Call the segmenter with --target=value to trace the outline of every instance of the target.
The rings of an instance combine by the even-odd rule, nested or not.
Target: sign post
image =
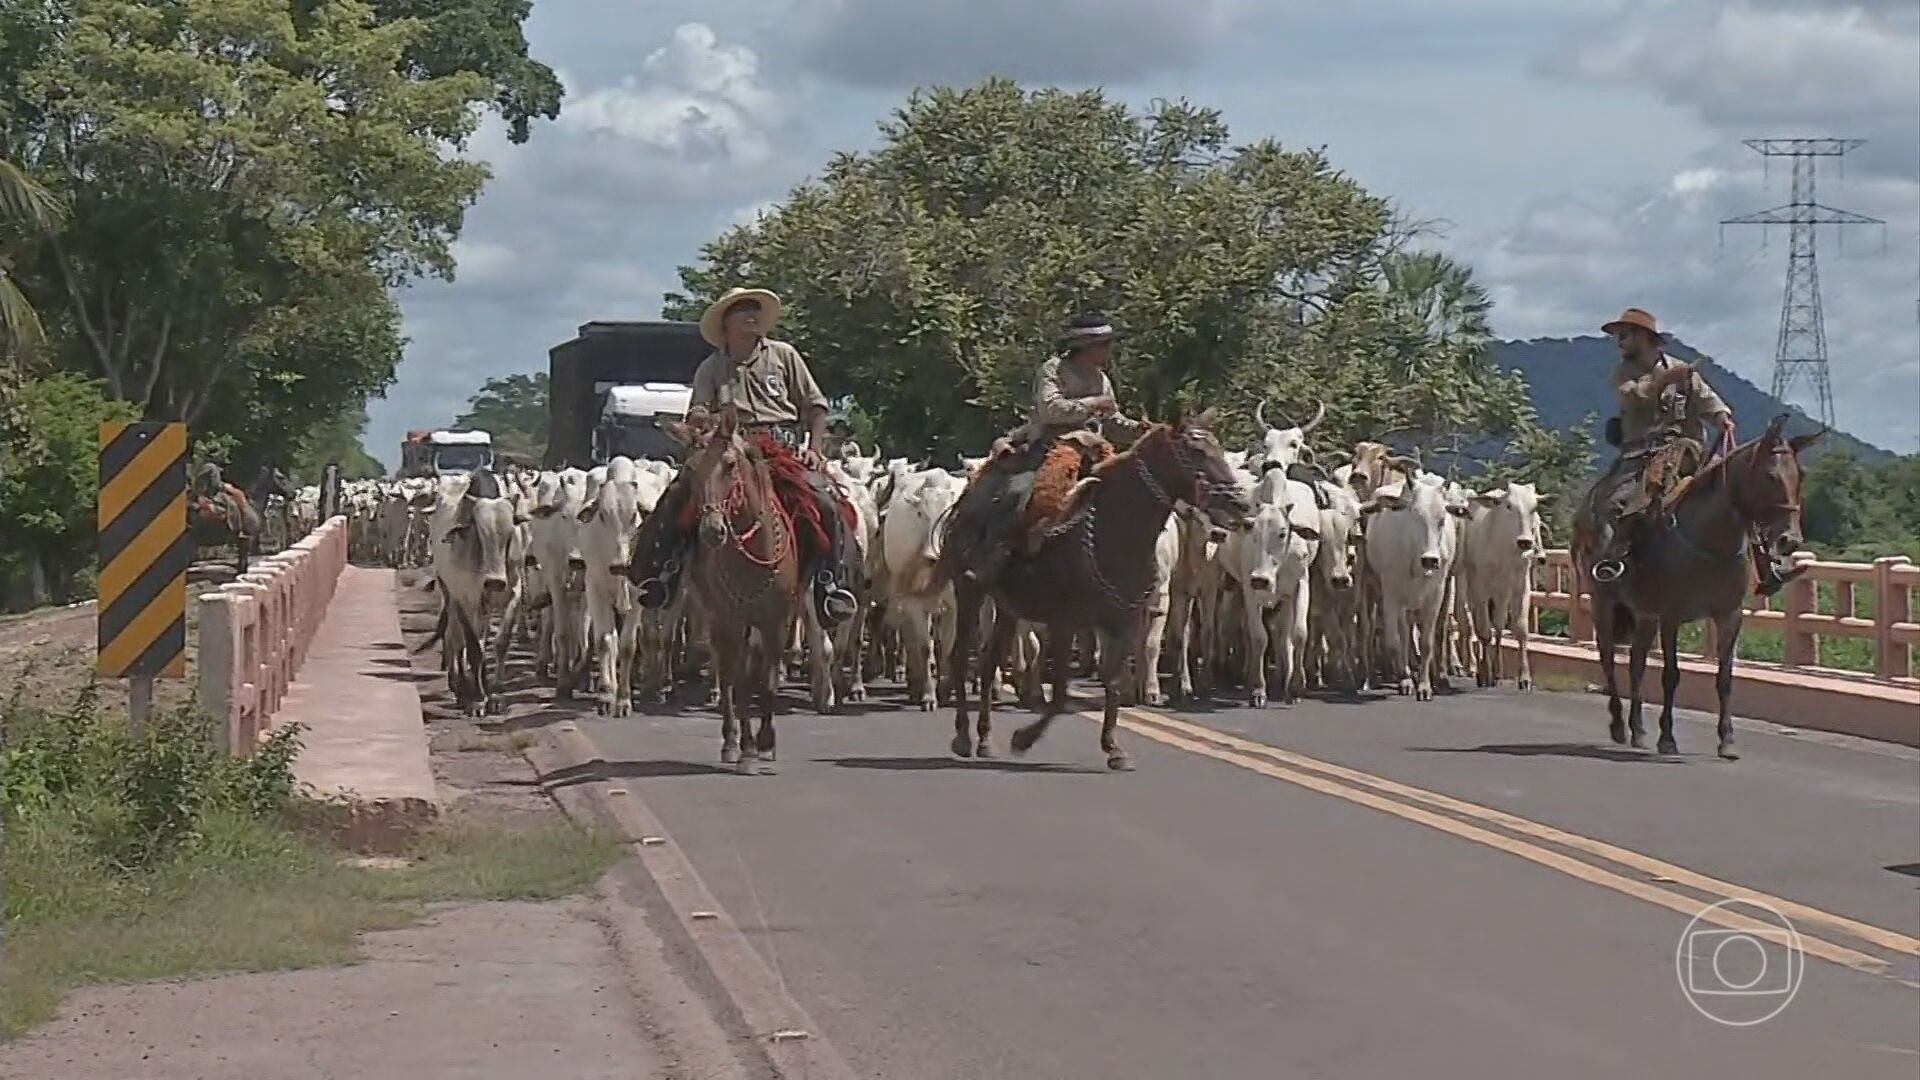
[[[145,725],[151,712],[154,678],[184,678],[186,633],[186,579],[193,549],[187,526],[187,431],[185,423],[103,422],[100,427],[98,514],[98,567],[97,672],[104,677],[129,679],[129,721],[136,730]]]

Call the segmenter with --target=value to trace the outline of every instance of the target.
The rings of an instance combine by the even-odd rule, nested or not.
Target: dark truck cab
[[[549,392],[549,429],[544,468],[554,469],[570,467],[589,469],[630,445],[668,449],[669,442],[642,431],[595,430],[609,423],[645,423],[636,419],[608,421],[609,393],[616,387],[639,387],[645,384],[682,384],[690,387],[696,368],[713,349],[701,337],[697,323],[672,321],[591,321],[580,326],[576,337],[550,349]]]

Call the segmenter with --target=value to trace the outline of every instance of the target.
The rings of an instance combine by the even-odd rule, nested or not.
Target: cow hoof
[[[960,758],[969,758],[973,756],[973,747],[970,738],[965,735],[955,735],[950,744],[951,752]]]
[[[1516,688],[1522,692],[1531,692],[1533,688],[1533,684],[1532,679],[1522,678],[1516,681]]]
[[[1249,695],[1249,703],[1252,708],[1261,708],[1266,706],[1267,702],[1267,698],[1265,692],[1255,692]]]
[[[741,752],[739,748],[735,747],[723,747],[721,755],[721,760],[723,764],[734,764],[739,762],[741,758]]]
[[[1146,694],[1144,700],[1147,705],[1157,707],[1165,704],[1165,696],[1161,692],[1155,691]]]
[[[937,706],[936,702],[930,698],[923,698],[918,701],[919,710],[923,712],[931,712],[935,710]]]
[[[1740,754],[1734,749],[1730,740],[1719,742],[1717,753],[1719,757],[1725,760],[1732,761],[1739,760]]]
[[[1404,696],[1413,693],[1414,689],[1413,681],[1409,678],[1404,678],[1398,683],[1397,690],[1398,694]]]
[[[489,697],[486,704],[486,710],[489,715],[501,715],[506,711],[506,707],[504,697],[496,694]]]
[[[1432,687],[1423,685],[1416,688],[1415,697],[1416,701],[1424,702],[1433,700],[1434,694]]]
[[[1677,756],[1679,753],[1676,741],[1671,739],[1662,739],[1658,742],[1656,752],[1661,755],[1668,756]]]
[[[862,685],[857,685],[850,688],[846,695],[846,700],[853,703],[864,703],[867,699],[867,693],[866,688]]]
[[[1110,771],[1133,771],[1135,767],[1131,758],[1125,751],[1116,749],[1108,753],[1107,766]]]
[[[759,759],[756,770],[757,774],[766,776],[777,775],[779,770],[776,762],[771,755]]]

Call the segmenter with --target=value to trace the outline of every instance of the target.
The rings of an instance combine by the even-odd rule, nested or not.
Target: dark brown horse
[[[294,495],[291,480],[272,465],[263,465],[250,489],[245,491],[225,481],[218,466],[209,462],[201,467],[192,485],[189,518],[192,534],[197,548],[232,544],[236,553],[236,570],[241,573],[247,572],[250,557],[256,553],[264,528],[263,508],[271,494],[290,500]]]
[[[1576,563],[1582,581],[1591,583],[1596,640],[1609,704],[1611,737],[1615,743],[1644,747],[1642,680],[1656,632],[1664,651],[1663,696],[1658,754],[1678,754],[1671,715],[1680,678],[1676,644],[1681,626],[1701,619],[1712,619],[1717,632],[1718,754],[1728,760],[1736,759],[1730,713],[1733,662],[1743,618],[1743,602],[1752,583],[1751,538],[1756,531],[1766,542],[1766,554],[1777,560],[1788,558],[1801,545],[1799,453],[1824,433],[1784,438],[1784,413],[1758,438],[1737,448],[1693,478],[1671,506],[1646,525],[1633,540],[1633,560],[1627,574],[1610,582],[1595,581],[1589,571],[1599,557],[1598,539],[1590,529],[1576,529]],[[1630,636],[1631,707],[1624,719],[1616,681],[1614,647],[1623,636]]]
[[[776,755],[775,712],[782,646],[801,599],[803,580],[799,529],[779,500],[766,451],[741,436],[730,408],[709,430],[668,423],[668,434],[689,446],[685,469],[691,488],[688,508],[697,518],[697,539],[687,573],[694,600],[705,616],[722,721],[722,762],[737,764],[740,774],[773,773]],[[743,739],[738,710],[738,693],[746,688],[759,691],[759,727]]]
[[[970,669],[982,604],[990,595],[996,604],[993,637],[977,659],[979,684],[992,688],[1021,619],[1044,625],[1053,692],[1040,718],[1011,737],[1014,753],[1025,753],[1067,707],[1072,645],[1078,633],[1091,630],[1098,636],[1104,707],[1100,744],[1111,770],[1131,769],[1131,759],[1115,740],[1118,705],[1143,646],[1147,604],[1155,584],[1155,545],[1177,501],[1199,508],[1216,524],[1238,527],[1251,509],[1211,429],[1212,409],[1197,417],[1151,426],[1130,449],[1096,465],[1077,506],[1034,553],[1017,552],[993,582],[976,582],[957,572],[961,562],[950,544],[944,554],[956,590],[957,630],[948,669],[957,675]],[[968,731],[967,679],[952,679],[956,711],[953,753],[991,757],[991,694],[982,694],[976,744]]]

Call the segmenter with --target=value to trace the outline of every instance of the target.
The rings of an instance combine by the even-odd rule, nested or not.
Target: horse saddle
[[[1705,450],[1697,441],[1689,438],[1677,438],[1652,448],[1640,459],[1639,484],[1629,494],[1624,513],[1630,515],[1671,507],[1683,496],[1691,480],[1704,462]]]
[[[1102,436],[1090,431],[1072,431],[1061,436],[1048,448],[1037,467],[1010,486],[1018,490],[1021,480],[1026,481],[1023,502],[1019,514],[1020,525],[1025,535],[1025,549],[1030,554],[1036,553],[1049,534],[1074,517],[1084,504],[1090,485],[1084,483],[1095,466],[1114,455],[1113,447]]]
[[[196,492],[193,502],[194,516],[200,523],[221,525],[237,535],[244,528],[244,513],[242,508],[246,505],[246,498],[243,492],[230,484],[222,483],[220,492],[209,494],[205,489]]]

